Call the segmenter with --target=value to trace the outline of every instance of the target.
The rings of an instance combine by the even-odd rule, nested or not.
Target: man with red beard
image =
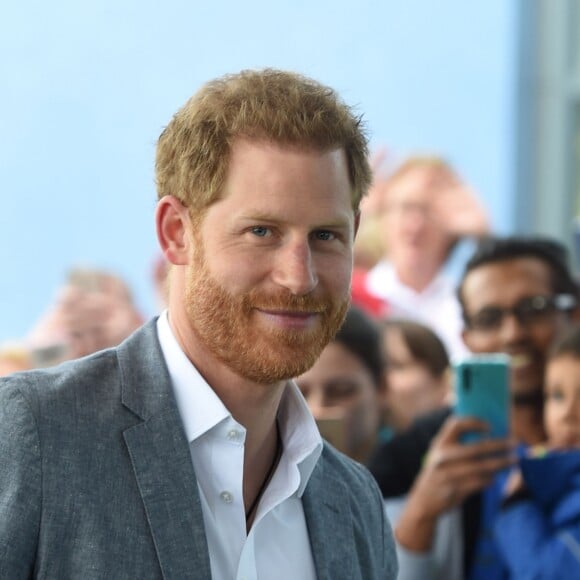
[[[366,141],[360,121],[330,88],[296,74],[268,70],[246,71],[210,82],[188,101],[162,133],[157,148],[156,173],[159,200],[156,215],[157,234],[163,254],[170,264],[168,310],[117,347],[51,370],[16,375],[0,383],[0,578],[132,578],[197,579],[270,578],[395,579],[397,570],[392,533],[384,515],[380,491],[367,471],[323,442],[305,402],[292,380],[311,366],[342,323],[348,305],[354,236],[358,227],[359,203],[371,180]]]

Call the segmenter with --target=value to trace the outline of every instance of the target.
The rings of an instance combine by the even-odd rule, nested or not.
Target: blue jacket
[[[520,466],[530,496],[511,503],[497,512],[493,527],[493,537],[502,559],[508,570],[503,577],[521,580],[539,580],[580,578],[580,451],[553,452],[542,458],[522,458]]]

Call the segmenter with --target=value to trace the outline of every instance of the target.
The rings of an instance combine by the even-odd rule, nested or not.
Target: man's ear
[[[190,232],[191,222],[188,210],[175,196],[168,195],[160,199],[157,206],[155,217],[156,229],[157,235],[162,252],[168,262],[174,265],[185,265],[189,262],[190,248]]]

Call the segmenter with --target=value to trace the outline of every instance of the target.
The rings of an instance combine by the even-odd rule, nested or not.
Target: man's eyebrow
[[[259,212],[252,212],[239,216],[240,221],[255,222],[262,222],[274,224],[285,224],[289,221],[279,217],[275,217],[270,214]],[[346,217],[339,217],[311,225],[312,229],[349,229],[352,225],[350,220]]]

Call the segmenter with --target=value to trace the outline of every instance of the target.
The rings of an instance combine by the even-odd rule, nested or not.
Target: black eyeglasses
[[[576,305],[576,299],[573,295],[567,294],[560,294],[552,296],[537,295],[524,298],[518,302],[511,308],[504,308],[492,306],[484,308],[472,316],[466,316],[465,320],[467,327],[473,330],[484,331],[492,331],[500,328],[504,319],[507,314],[513,314],[520,324],[527,325],[546,320],[550,316],[559,311],[568,311],[573,309]]]

